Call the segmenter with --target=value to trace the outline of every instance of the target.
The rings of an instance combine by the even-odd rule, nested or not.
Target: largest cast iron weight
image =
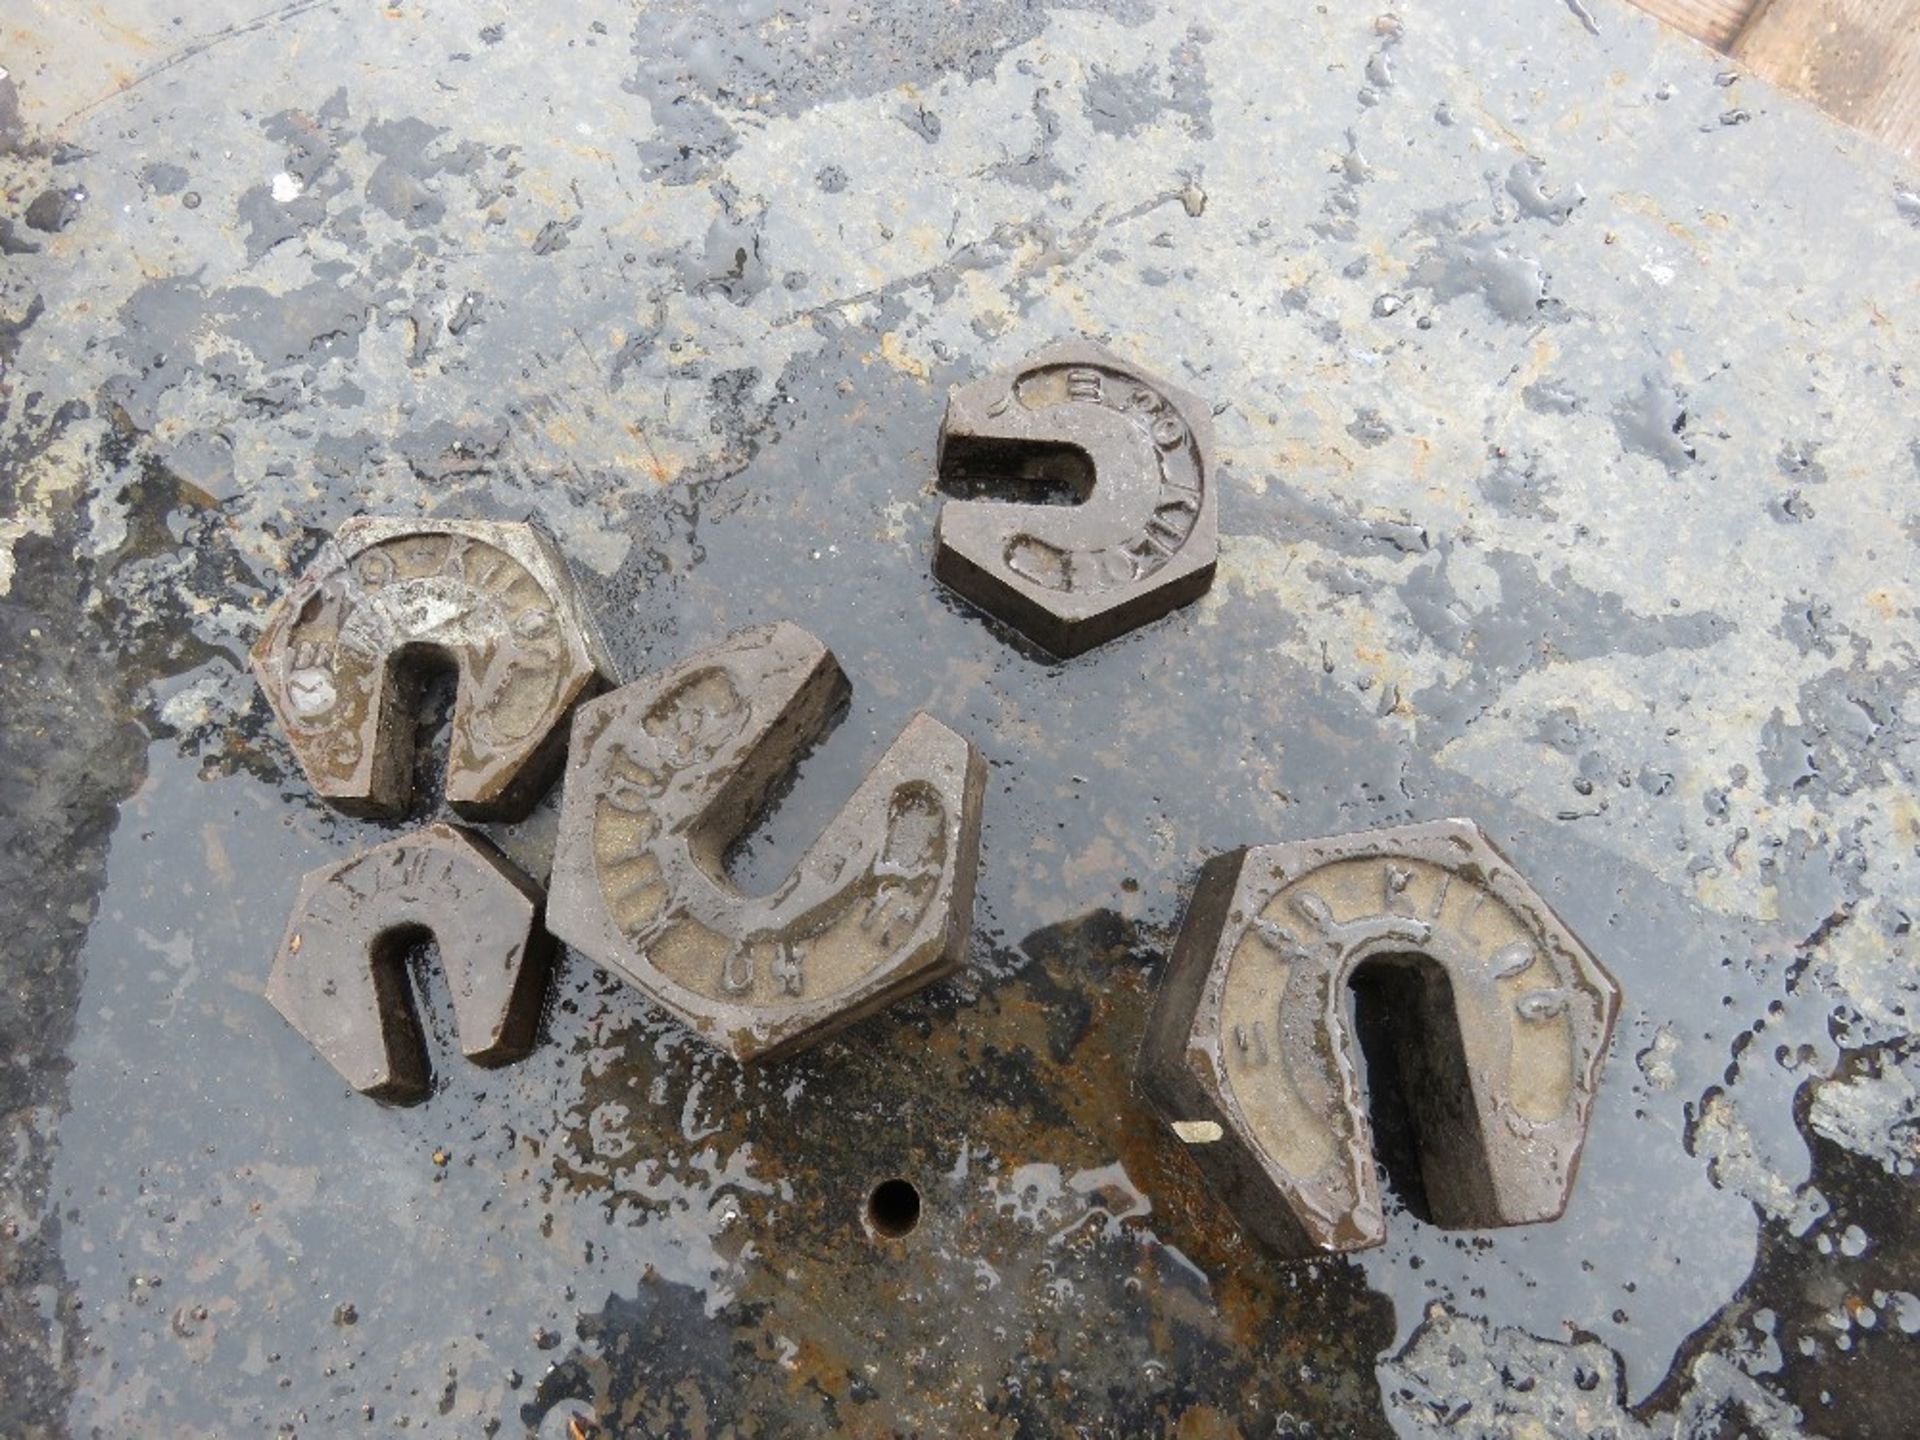
[[[674,667],[580,706],[574,722],[550,892],[549,928],[596,963],[627,980],[740,1061],[765,1060],[791,1052],[952,971],[962,963],[970,930],[985,772],[982,756],[966,739],[923,712],[915,716],[784,881],[769,896],[745,896],[725,877],[724,856],[808,747],[827,729],[849,693],[848,682],[827,647],[806,631],[785,623],[744,631]]]
[[[1417,1137],[1425,1193],[1435,1223],[1450,1227],[1506,1226],[1556,1219],[1567,1204],[1620,998],[1612,977],[1471,821],[1453,820],[1228,852],[1205,865],[1152,1013],[1139,1064],[1142,1086],[1214,1187],[1246,1226],[1286,1256],[1301,1257],[1366,1248],[1384,1240],[1384,1220],[1352,1024],[1349,984],[1359,974],[1381,985],[1387,1001],[1386,1026]]]
[[[537,799],[558,763],[564,720],[577,699],[595,690],[610,670],[562,554],[528,524],[355,517],[342,525],[275,609],[251,656],[257,678],[311,784],[324,799],[348,813],[391,816],[404,811],[410,797],[414,676],[422,659],[453,665],[459,671],[446,783],[449,804],[468,819],[519,818]]]
[[[1096,345],[1066,341],[952,393],[941,430],[938,468],[949,487],[983,475],[1066,488],[1078,503],[1060,505],[950,499],[937,521],[934,572],[944,584],[1059,657],[1074,656],[1200,597],[1211,585],[1218,553],[1211,417],[1200,401]]]

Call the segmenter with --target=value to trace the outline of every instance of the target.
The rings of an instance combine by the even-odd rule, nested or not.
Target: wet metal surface
[[[539,924],[541,893],[485,840],[440,823],[311,872],[304,880],[266,983],[265,997],[355,1089],[381,1098],[413,1101],[427,1094],[429,1078],[421,1035],[403,964],[408,942],[431,938],[446,977],[461,1050],[476,1064],[500,1064],[524,1056],[533,1042],[545,988],[551,942]]]
[[[551,542],[526,525],[465,522],[423,522],[355,517],[341,526],[274,610],[251,656],[256,676],[308,779],[323,797],[351,814],[402,815],[410,804],[414,682],[402,671],[423,654],[458,669],[458,681],[445,782],[449,804],[469,818],[519,818],[538,800],[558,765],[563,724],[575,700],[605,678],[600,642],[576,595],[566,564]]]
[[[1096,346],[1073,341],[1049,347],[1007,371],[956,389],[949,398],[936,459],[943,484],[973,487],[996,477],[1016,490],[1058,486],[1072,493],[1072,505],[1039,507],[1026,500],[954,500],[943,506],[936,527],[934,573],[958,593],[1007,621],[1054,656],[1074,656],[1198,598],[1212,583],[1217,561],[1217,485],[1214,478],[1210,418],[1199,402]]]
[[[749,897],[726,878],[725,857],[847,702],[849,685],[832,654],[813,635],[783,622],[742,632],[657,675],[634,682],[581,708],[573,729],[554,860],[549,928],[588,958],[626,979],[739,1060],[765,1060],[800,1049],[915,990],[948,976],[964,961],[972,923],[986,766],[971,743],[924,712],[916,713],[785,878],[765,897]]]
[[[1905,1435],[1914,1410],[1920,1075],[1912,933],[1916,758],[1916,180],[1883,154],[1619,6],[1494,2],[1455,7],[972,4],[506,7],[155,6],[29,8],[0,81],[0,659],[1,917],[0,1434],[535,1434],[574,1403],[626,1434],[924,1434],[1449,1435],[1487,1416],[1574,1415],[1622,1434]],[[313,794],[246,666],[270,608],[344,520],[359,513],[542,523],[571,562],[620,678],[654,673],[744,627],[792,619],[828,644],[855,685],[847,714],[728,863],[743,892],[770,892],[917,710],[938,716],[988,757],[978,894],[965,967],[778,1066],[742,1069],[586,959],[561,954],[533,1052],[501,1070],[463,1062],[438,967],[418,971],[434,1091],[409,1108],[368,1102],[278,1017],[262,991],[302,875],[434,819],[452,695],[430,689],[416,734],[415,810],[392,827],[340,815]],[[1248,1239],[1130,1079],[1149,1007],[1200,865],[1233,848],[1469,814],[1617,976],[1625,998],[1570,1207],[1556,1223],[1461,1233],[1428,1225],[1385,1185],[1386,1243],[1353,1256],[1285,1264]],[[938,428],[949,391],[1082,334],[1216,406],[1221,558],[1206,596],[1073,661],[1049,664],[931,578]],[[549,873],[553,793],[489,838],[530,877]],[[877,1184],[915,1184],[919,1224],[881,1244],[865,1222]],[[70,198],[57,231],[24,218],[49,190]]]
[[[1418,1152],[1419,1190],[1427,1220],[1451,1228],[1480,1228],[1555,1220],[1566,1208],[1620,997],[1612,978],[1471,822],[1455,820],[1235,851],[1203,867],[1142,1045],[1141,1081],[1179,1138],[1246,1225],[1286,1255],[1303,1256],[1365,1248],[1386,1238],[1367,1092],[1391,1068]],[[1376,986],[1389,1056],[1364,1066],[1349,989]]]

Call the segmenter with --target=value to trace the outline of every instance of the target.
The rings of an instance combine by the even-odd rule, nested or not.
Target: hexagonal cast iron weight
[[[789,623],[745,631],[659,675],[636,682],[581,706],[574,723],[551,888],[549,922],[555,934],[628,981],[740,1060],[763,1060],[798,1049],[951,971],[962,962],[970,929],[985,765],[970,742],[924,713],[916,715],[785,880],[767,897],[744,896],[725,876],[723,858],[806,748],[825,730],[850,689],[835,659],[816,638]]]
[[[1348,998],[1349,981],[1363,969],[1388,981],[1395,1003],[1387,1022],[1417,1138],[1426,1194],[1435,1222],[1450,1227],[1504,1226],[1554,1219],[1568,1202],[1620,996],[1613,979],[1472,822],[1453,820],[1228,852],[1205,865],[1149,1021],[1139,1069],[1144,1090],[1243,1224],[1285,1255],[1300,1257],[1365,1248],[1383,1241],[1384,1221]]]
[[[532,1045],[545,987],[551,941],[538,925],[541,891],[482,838],[448,825],[436,824],[307,873],[266,986],[267,999],[357,1089],[383,1099],[415,1100],[428,1092],[428,1070],[401,957],[410,940],[433,937],[453,995],[456,1023],[464,1054],[479,1064],[498,1065],[525,1055]]]
[[[563,722],[576,700],[598,688],[610,669],[562,555],[528,524],[357,518],[345,522],[275,609],[251,656],[257,677],[313,788],[334,806],[353,814],[394,815],[409,803],[413,694],[409,661],[427,654],[456,665],[459,673],[446,784],[451,806],[469,818],[516,818],[532,806],[558,763]]]
[[[1217,511],[1210,414],[1201,402],[1099,347],[1072,341],[1044,350],[1018,365],[953,391],[942,426],[938,466],[947,484],[982,475],[1068,486],[1080,503],[1060,505],[950,499],[937,523],[934,569],[942,583],[1060,657],[1076,655],[1200,597],[1211,585],[1217,557]]]

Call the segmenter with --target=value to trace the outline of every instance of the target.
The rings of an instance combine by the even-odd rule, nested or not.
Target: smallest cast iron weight
[[[266,986],[266,997],[352,1087],[377,1098],[411,1102],[428,1094],[429,1075],[420,1028],[409,997],[403,953],[411,942],[430,936],[436,941],[452,995],[461,1048],[472,1062],[492,1067],[523,1057],[533,1045],[553,944],[539,923],[543,892],[485,839],[447,824],[432,824],[306,874]]]
[[[1056,504],[956,498],[944,504],[936,528],[934,573],[948,587],[1060,658],[1077,655],[1195,600],[1211,586],[1217,559],[1217,505],[1210,414],[1200,401],[1096,345],[1076,341],[1053,345],[1012,367],[952,391],[943,423],[937,464],[943,485],[957,492],[1010,481],[1067,492],[1073,503]]]

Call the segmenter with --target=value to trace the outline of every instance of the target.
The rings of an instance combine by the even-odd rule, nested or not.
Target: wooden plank
[[[1666,23],[1715,48],[1727,49],[1756,6],[1757,0],[1633,0],[1638,7]]]
[[[1812,100],[1833,115],[1890,144],[1910,158],[1920,161],[1920,0],[1765,0],[1732,44],[1732,53],[1759,75]]]

